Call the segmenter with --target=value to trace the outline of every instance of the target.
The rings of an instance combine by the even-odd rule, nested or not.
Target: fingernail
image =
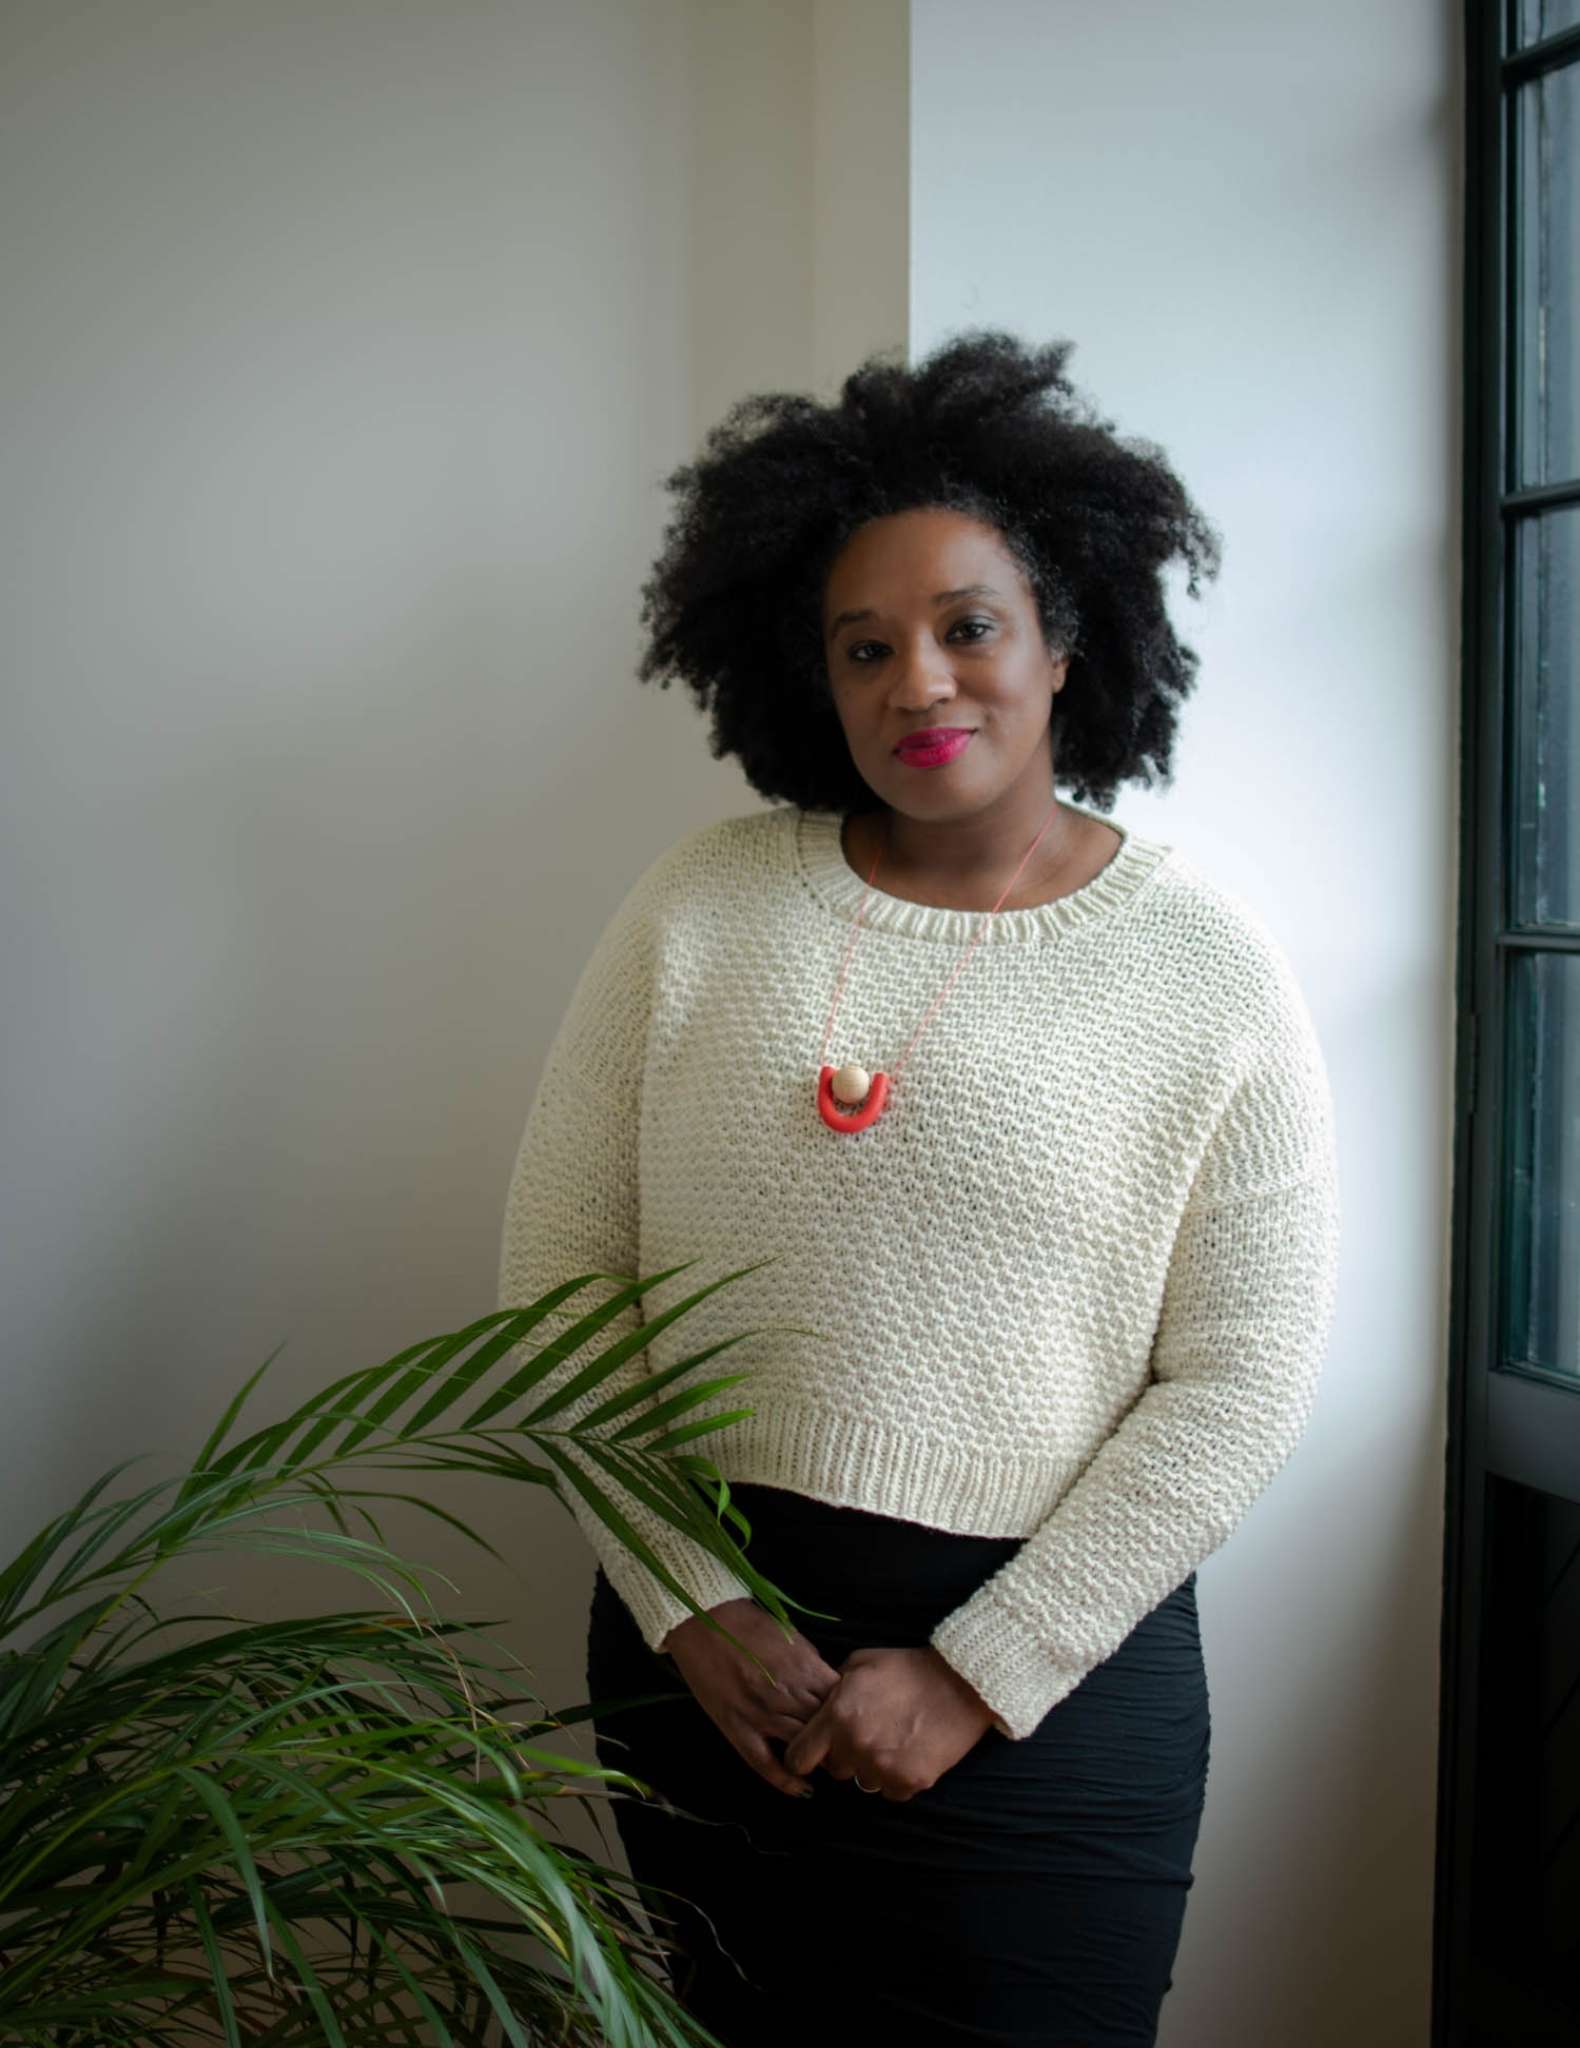
[[[803,1785],[799,1788],[800,1794],[807,1797],[811,1796],[815,1788],[812,1784],[808,1783]]]

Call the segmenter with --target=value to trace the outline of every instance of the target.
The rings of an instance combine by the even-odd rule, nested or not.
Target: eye
[[[993,622],[979,617],[971,617],[956,621],[950,629],[951,637],[965,629],[974,629],[968,633],[966,644],[973,644],[993,630]],[[872,639],[853,644],[846,650],[848,659],[863,665],[870,665],[865,649],[885,650],[885,644]]]

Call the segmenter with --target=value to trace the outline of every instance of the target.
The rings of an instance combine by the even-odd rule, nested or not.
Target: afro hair
[[[1218,570],[1220,541],[1154,443],[1119,435],[1065,377],[1070,341],[1031,346],[1000,330],[960,333],[910,368],[883,351],[846,377],[837,403],[788,392],[743,397],[705,437],[698,456],[664,479],[679,503],[643,592],[641,682],[682,678],[711,717],[710,752],[736,755],[752,787],[766,798],[824,811],[868,808],[873,795],[851,760],[827,677],[821,622],[825,578],[844,543],[868,520],[924,505],[959,510],[994,526],[1028,578],[1050,653],[1070,655],[1068,678],[1050,717],[1055,776],[1080,801],[1108,811],[1122,782],[1169,782],[1178,706],[1193,686],[1198,657],[1175,636],[1165,608],[1162,569],[1175,558],[1186,564],[1190,596]]]

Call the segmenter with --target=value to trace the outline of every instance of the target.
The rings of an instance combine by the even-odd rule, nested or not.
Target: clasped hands
[[[772,1680],[697,1616],[689,1616],[669,1633],[663,1644],[701,1705],[750,1768],[787,1795],[804,1796],[813,1789],[809,1773],[821,1765],[836,1779],[855,1779],[893,1801],[906,1801],[934,1784],[973,1747],[993,1721],[993,1711],[933,1647],[857,1648],[836,1671],[799,1630],[788,1639],[769,1613],[752,1600],[738,1597],[708,1611],[767,1664]],[[782,1762],[769,1745],[784,1744]]]

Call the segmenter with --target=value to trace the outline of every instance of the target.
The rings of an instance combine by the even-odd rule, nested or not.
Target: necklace
[[[968,942],[953,971],[917,1027],[891,1074],[881,1070],[871,1075],[857,1063],[847,1063],[836,1070],[828,1061],[828,1046],[849,963],[862,927],[862,916],[888,839],[887,829],[872,866],[840,968],[822,1043],[817,1101],[820,1114],[829,1127],[844,1134],[869,1128],[883,1111],[891,1090],[923,1029],[945,999],[975,945],[986,932],[988,918],[996,914],[1059,810],[1058,799],[999,897]]]

